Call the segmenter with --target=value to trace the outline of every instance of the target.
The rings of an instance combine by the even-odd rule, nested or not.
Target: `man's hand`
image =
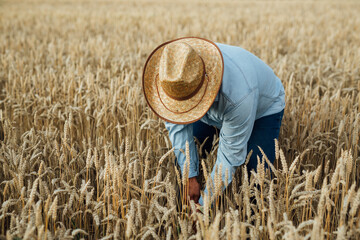
[[[198,203],[200,196],[200,186],[196,178],[197,177],[192,177],[194,178],[189,178],[188,185],[188,194],[190,198],[190,200],[192,200],[196,203]]]

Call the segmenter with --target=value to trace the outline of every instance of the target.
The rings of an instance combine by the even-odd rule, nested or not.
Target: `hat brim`
[[[212,105],[221,86],[224,68],[224,64],[223,57],[220,50],[216,44],[209,40],[203,38],[193,37],[185,37],[166,42],[157,47],[150,55],[145,63],[142,80],[143,82],[143,90],[146,101],[155,114],[166,121],[177,124],[188,124],[197,121],[203,117]],[[169,109],[169,107],[165,106],[160,97],[156,82],[156,77],[159,71],[159,66],[160,58],[165,46],[173,42],[183,42],[189,44],[199,55],[203,59],[207,76],[207,85],[204,93],[201,99],[196,106],[185,112],[178,113],[176,107],[178,102],[179,109],[187,102],[192,101],[192,98],[185,101],[174,101],[171,105],[173,109]],[[194,101],[198,101],[194,95]]]

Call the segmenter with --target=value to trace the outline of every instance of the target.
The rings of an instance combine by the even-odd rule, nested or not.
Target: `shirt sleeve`
[[[218,149],[217,158],[211,174],[212,180],[214,184],[214,177],[216,173],[216,169],[221,169],[221,177],[224,183],[223,189],[232,181],[232,177],[236,170],[236,168],[244,163],[247,155],[247,144],[252,132],[256,116],[257,102],[256,91],[254,90],[247,95],[244,100],[225,114],[222,127],[220,131],[219,147]],[[226,176],[226,172],[228,172],[228,182],[225,184]],[[202,198],[198,201],[202,206],[203,200]],[[204,192],[208,195],[208,189],[206,188]]]
[[[165,126],[169,132],[169,137],[173,147],[175,148],[174,152],[182,174],[183,174],[184,166],[186,159],[185,155],[186,141],[188,141],[189,145],[190,158],[189,177],[190,178],[198,176],[199,163],[197,151],[195,145],[193,134],[193,124],[176,124],[165,122]],[[182,149],[184,153],[179,150]]]

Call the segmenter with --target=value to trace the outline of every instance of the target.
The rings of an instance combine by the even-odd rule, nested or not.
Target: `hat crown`
[[[181,43],[170,43],[165,47],[160,59],[159,70],[159,79],[161,86],[169,97],[177,99],[183,99],[191,95],[198,90],[202,82],[204,75],[204,64],[202,59],[190,45],[186,43],[180,42]]]

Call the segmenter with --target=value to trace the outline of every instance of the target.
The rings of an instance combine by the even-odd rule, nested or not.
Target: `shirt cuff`
[[[188,178],[196,177],[200,174],[198,174],[198,170],[197,169],[193,170],[190,169]]]

